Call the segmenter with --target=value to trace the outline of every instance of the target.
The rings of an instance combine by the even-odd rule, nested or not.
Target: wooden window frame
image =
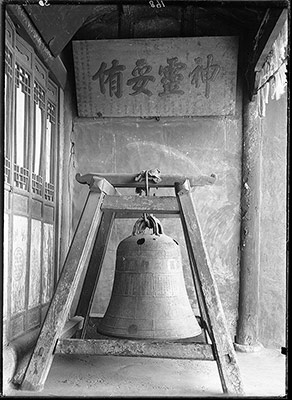
[[[48,295],[44,296],[42,286],[45,280],[43,275],[46,268],[51,269],[49,295],[51,296],[55,285],[58,272],[57,264],[58,258],[58,226],[57,215],[59,206],[57,193],[58,181],[59,145],[59,122],[60,117],[59,110],[59,97],[60,91],[58,85],[51,79],[49,71],[41,61],[31,46],[18,35],[14,26],[8,15],[6,15],[6,40],[5,47],[11,55],[12,73],[12,99],[10,104],[11,110],[5,116],[6,123],[10,124],[5,133],[6,142],[4,159],[5,187],[4,211],[8,220],[9,229],[7,262],[8,266],[6,281],[5,295],[8,297],[6,314],[4,318],[4,327],[7,338],[11,340],[23,334],[29,330],[36,328],[41,325],[49,303]],[[27,168],[15,164],[15,126],[16,111],[15,107],[16,75],[16,63],[30,75],[30,93],[29,128],[27,138]],[[12,301],[10,297],[12,288],[13,248],[13,222],[14,216],[22,216],[27,218],[28,227],[27,234],[27,255],[25,267],[25,305],[23,310],[12,313]],[[35,83],[44,89],[43,122],[41,145],[41,174],[36,177],[41,179],[36,180],[34,174],[33,156],[34,148],[34,102]],[[33,223],[33,220],[41,221],[41,239],[40,262],[38,271],[40,282],[37,306],[30,299],[29,289],[32,258],[31,249],[32,231],[33,225],[39,227],[40,223]],[[50,164],[54,171],[50,175],[50,182],[46,182],[46,143],[48,118],[52,118],[52,110],[54,110],[54,131],[55,137],[51,138],[54,143],[53,149],[50,150],[51,156]],[[50,243],[49,256],[53,259],[51,267],[45,265],[44,257],[49,257],[44,255],[45,248],[44,240],[45,230],[50,236]],[[15,175],[24,181],[23,185],[15,183]],[[35,191],[35,179],[38,186]]]

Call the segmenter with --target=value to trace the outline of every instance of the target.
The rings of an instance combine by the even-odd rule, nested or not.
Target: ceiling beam
[[[133,23],[133,14],[129,5],[118,5],[119,17],[119,33],[118,31],[119,38],[132,38],[133,36],[133,32],[134,28]]]
[[[248,54],[248,63],[246,71],[246,75],[250,99],[252,99],[255,93],[256,87],[255,77],[256,75],[256,71],[260,70],[265,61],[267,55],[270,50],[272,45],[278,34],[280,30],[283,25],[286,15],[283,8],[279,7],[271,7],[273,8],[268,8],[266,12],[254,37],[253,43],[247,52]]]
[[[54,56],[58,56],[74,35],[87,19],[93,12],[95,7],[94,5],[57,5],[56,3],[46,7],[43,6],[27,4],[23,6],[26,11],[45,42],[46,42],[51,52]]]
[[[273,43],[274,43],[283,27],[288,15],[287,9],[284,9],[279,16],[274,26],[274,27],[265,43],[265,44],[259,56],[255,66],[255,71],[260,71],[265,62],[270,51],[271,51]]]

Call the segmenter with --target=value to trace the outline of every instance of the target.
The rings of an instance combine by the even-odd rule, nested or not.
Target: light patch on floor
[[[207,396],[224,397],[222,390],[216,363],[212,361],[201,361],[158,359],[135,357],[92,356],[84,355],[55,355],[43,392],[30,392],[10,389],[4,394],[8,396],[57,397],[73,396],[78,397],[160,397],[166,396],[203,397]],[[264,349],[256,353],[237,353],[243,384],[246,396],[285,396],[286,357],[277,350]]]

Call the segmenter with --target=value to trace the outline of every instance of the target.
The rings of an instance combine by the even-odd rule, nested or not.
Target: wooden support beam
[[[248,84],[249,98],[251,101],[256,93],[257,86],[256,88],[257,82],[255,82],[256,72],[261,69],[266,59],[268,53],[271,49],[271,46],[276,37],[277,32],[279,32],[284,20],[285,16],[285,7],[282,2],[279,1],[278,4],[274,3],[268,8],[263,18],[256,34],[253,41],[253,45],[247,50],[248,54],[248,62],[246,74]]]
[[[24,376],[21,386],[21,390],[26,390],[37,391],[42,389],[53,360],[53,355],[57,341],[61,335],[81,277],[83,270],[87,268],[90,258],[102,213],[100,208],[106,193],[104,192],[90,191],[69,250],[56,288],[41,330],[33,353]],[[100,187],[106,187],[103,183],[99,182]],[[115,189],[112,188],[111,194],[115,193]]]
[[[189,235],[185,234],[187,228],[186,227],[184,222],[182,221],[183,230],[185,238],[186,245],[190,266],[192,276],[196,295],[198,303],[200,314],[200,325],[202,328],[202,333],[204,336],[205,342],[208,343],[207,332],[210,336],[211,328],[209,325],[206,310],[206,304],[204,299],[204,295],[201,288],[200,284],[200,280],[197,273],[197,269],[195,263],[194,265],[194,260],[192,250],[192,246]]]
[[[83,175],[76,173],[76,179],[79,183],[83,184],[87,184],[91,187],[94,178],[103,178],[107,180],[112,185],[119,188],[122,187],[134,187],[132,188],[141,187],[145,187],[145,182],[140,182],[134,181],[138,174],[126,174],[94,173],[90,173]],[[203,175],[192,177],[188,177],[181,175],[161,175],[161,182],[155,183],[149,179],[149,187],[166,187],[173,188],[176,183],[183,183],[187,180],[189,180],[191,187],[198,186],[212,185],[216,180],[216,176],[213,174],[209,175]]]
[[[131,212],[124,211],[126,212],[118,212],[115,217],[117,219],[136,219],[140,217],[141,217],[141,213],[135,212]],[[173,218],[180,218],[180,217],[179,213],[175,214],[168,214],[170,213],[164,214],[166,213],[158,211],[160,212],[155,211],[155,216],[160,219],[162,218],[166,219]]]
[[[176,197],[172,196],[165,196],[161,197],[155,196],[122,195],[118,196],[106,196],[102,206],[102,211],[110,211],[134,213],[140,213],[145,212],[154,213],[158,212],[166,214],[179,214],[179,209]]]
[[[257,115],[257,101],[250,102],[246,95],[244,96],[243,109],[243,143],[242,166],[241,225],[241,243],[239,295],[239,312],[236,339],[236,347],[250,352],[259,348],[258,337],[259,295],[260,251],[260,199],[261,193],[260,189],[261,185],[261,122]]]
[[[211,265],[202,235],[194,203],[190,189],[190,184],[186,182],[182,185],[176,184],[176,191],[181,210],[182,223],[185,237],[188,244],[188,251],[192,261],[191,265],[196,269],[195,274],[204,299],[204,310],[203,319],[206,315],[209,334],[213,345],[214,352],[223,389],[225,393],[238,395],[243,393],[242,383],[233,344],[227,328],[227,324],[220,299],[218,289],[212,271]]]
[[[134,30],[133,21],[133,17],[131,9],[132,8],[128,5],[124,5],[120,4],[119,6],[118,4],[119,16],[119,24],[118,35],[120,39],[125,38],[132,38],[133,36],[133,28]]]
[[[200,360],[214,360],[212,348],[210,344],[193,343],[180,341],[181,342],[170,341],[134,340],[106,338],[108,339],[59,339],[56,349],[56,353],[61,354],[87,354],[115,356],[142,357],[179,359]]]
[[[89,264],[86,276],[82,287],[81,294],[75,315],[84,316],[84,322],[81,334],[81,338],[85,338],[86,330],[93,301],[103,262],[106,250],[115,216],[115,212],[104,212],[102,216],[101,221],[95,242]]]
[[[89,322],[87,326],[85,338],[88,339],[112,339],[108,336],[103,335],[99,331],[99,326],[101,322],[101,321],[105,314],[94,313],[90,313]],[[182,342],[207,344],[211,342],[207,341],[205,329],[203,329],[204,325],[204,322],[200,316],[196,315],[196,318],[200,327],[202,327],[202,330],[200,334],[194,337],[179,339],[175,340],[176,343]]]
[[[27,350],[28,342],[26,336],[26,343],[22,343],[22,338],[19,337],[20,343],[15,342],[16,351],[18,360],[12,381],[13,385],[19,386],[23,380],[25,372],[32,355],[32,351],[31,349],[35,343],[39,334],[38,332],[35,339],[33,344],[29,344],[29,348]],[[84,319],[81,317],[74,317],[66,322],[61,334],[62,339],[74,337],[73,336],[75,333],[82,329],[83,321]],[[12,345],[13,349],[14,347],[13,343]],[[21,349],[18,348],[21,347]]]
[[[73,337],[75,333],[82,329],[84,322],[84,318],[80,316],[75,316],[67,321],[65,324],[65,325],[61,334],[61,338],[66,339],[64,338],[69,338]]]
[[[270,51],[273,43],[280,31],[287,16],[287,10],[283,10],[282,8],[269,8],[256,35],[254,49],[253,47],[254,57],[254,70],[256,71],[261,69],[265,60],[267,55]]]

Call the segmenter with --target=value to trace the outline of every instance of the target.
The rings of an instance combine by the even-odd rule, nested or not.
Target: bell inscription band
[[[190,304],[185,286],[182,265],[180,246],[174,239],[164,234],[160,221],[152,215],[145,214],[134,225],[132,235],[121,241],[117,249],[116,268],[111,298],[106,312],[99,325],[98,330],[101,334],[118,337],[133,339],[180,339],[197,336],[201,333],[201,329],[193,312]]]

